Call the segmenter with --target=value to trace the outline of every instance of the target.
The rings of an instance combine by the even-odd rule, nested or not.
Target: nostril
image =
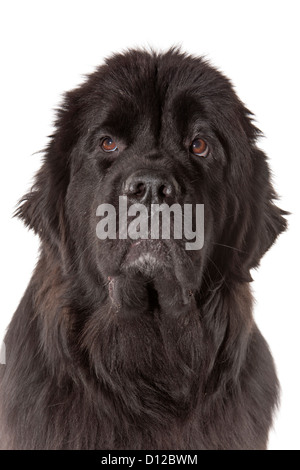
[[[143,182],[139,182],[139,183],[132,184],[130,188],[130,194],[138,198],[142,198],[145,194],[146,190],[146,187],[144,183]]]
[[[159,189],[159,196],[163,199],[168,198],[172,196],[173,196],[173,189],[171,185],[161,185]]]
[[[139,183],[136,188],[136,190],[135,194],[138,196],[142,196],[145,192],[145,184],[143,183]]]

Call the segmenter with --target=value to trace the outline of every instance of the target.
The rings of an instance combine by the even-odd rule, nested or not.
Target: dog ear
[[[63,202],[65,191],[63,186],[68,184],[68,175],[62,175],[60,181],[53,177],[50,166],[48,162],[49,154],[47,154],[43,165],[35,177],[35,182],[30,192],[25,195],[19,202],[15,215],[21,218],[27,226],[40,236],[43,241],[47,241],[53,244],[57,244],[60,237],[60,218],[63,212]]]
[[[65,94],[65,99],[63,105],[58,110],[57,119],[55,123],[56,131],[52,136],[49,144],[45,151],[43,165],[36,175],[34,184],[30,192],[25,195],[19,202],[15,215],[21,218],[27,226],[35,231],[43,241],[46,241],[52,245],[57,243],[58,245],[64,230],[64,200],[68,185],[70,176],[69,162],[71,151],[77,140],[80,132],[78,118],[80,107],[78,90],[74,90]]]
[[[230,267],[230,275],[238,280],[247,281],[251,281],[250,269],[257,267],[261,259],[273,244],[277,238],[279,234],[286,230],[287,226],[287,222],[284,216],[289,214],[280,209],[275,203],[277,196],[271,182],[271,178],[266,156],[263,152],[256,148],[252,151],[251,158],[251,167],[252,165],[251,178],[248,174],[248,181],[244,180],[240,198],[235,200],[234,221],[231,228],[227,232],[227,236],[224,245],[232,247]]]

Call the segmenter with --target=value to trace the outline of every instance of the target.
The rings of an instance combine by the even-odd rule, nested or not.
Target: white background
[[[130,47],[152,46],[158,49],[166,49],[173,45],[181,45],[183,50],[198,55],[204,55],[232,79],[239,96],[256,115],[257,123],[266,136],[259,143],[269,156],[276,189],[281,197],[280,206],[293,213],[289,218],[289,231],[281,236],[276,244],[264,258],[258,271],[254,273],[255,318],[269,344],[276,362],[282,389],[281,405],[269,443],[269,449],[300,449],[300,394],[299,361],[300,357],[299,254],[300,226],[299,222],[300,158],[299,84],[300,80],[299,52],[300,36],[299,32],[300,4],[299,0],[205,1],[141,1],[41,0],[1,1],[0,13],[1,75],[0,99],[1,127],[1,271],[1,298],[0,339],[28,283],[37,258],[38,239],[24,228],[21,222],[11,217],[18,199],[29,189],[34,172],[40,167],[41,154],[33,154],[44,148],[51,133],[55,107],[59,104],[62,92],[80,83],[84,74],[90,72],[111,53]]]

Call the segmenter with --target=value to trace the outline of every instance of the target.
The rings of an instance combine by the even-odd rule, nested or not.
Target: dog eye
[[[200,156],[205,158],[208,156],[209,152],[209,148],[207,144],[203,139],[197,138],[192,143],[190,149],[193,154],[197,156]]]
[[[116,142],[110,137],[105,137],[101,142],[101,148],[106,152],[113,152],[117,150],[118,150],[118,148]]]

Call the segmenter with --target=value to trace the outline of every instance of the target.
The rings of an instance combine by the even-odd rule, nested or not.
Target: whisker
[[[212,259],[212,258],[208,256],[209,261],[213,264],[220,275],[221,277],[221,281],[224,282],[227,287],[228,287],[228,284],[226,282],[225,277],[219,269],[218,267]],[[220,282],[219,280],[218,282]]]
[[[247,255],[247,252],[243,250],[239,249],[235,247],[224,244],[216,243],[212,243],[215,245],[221,246],[232,249],[233,250],[243,253],[246,253]]]

